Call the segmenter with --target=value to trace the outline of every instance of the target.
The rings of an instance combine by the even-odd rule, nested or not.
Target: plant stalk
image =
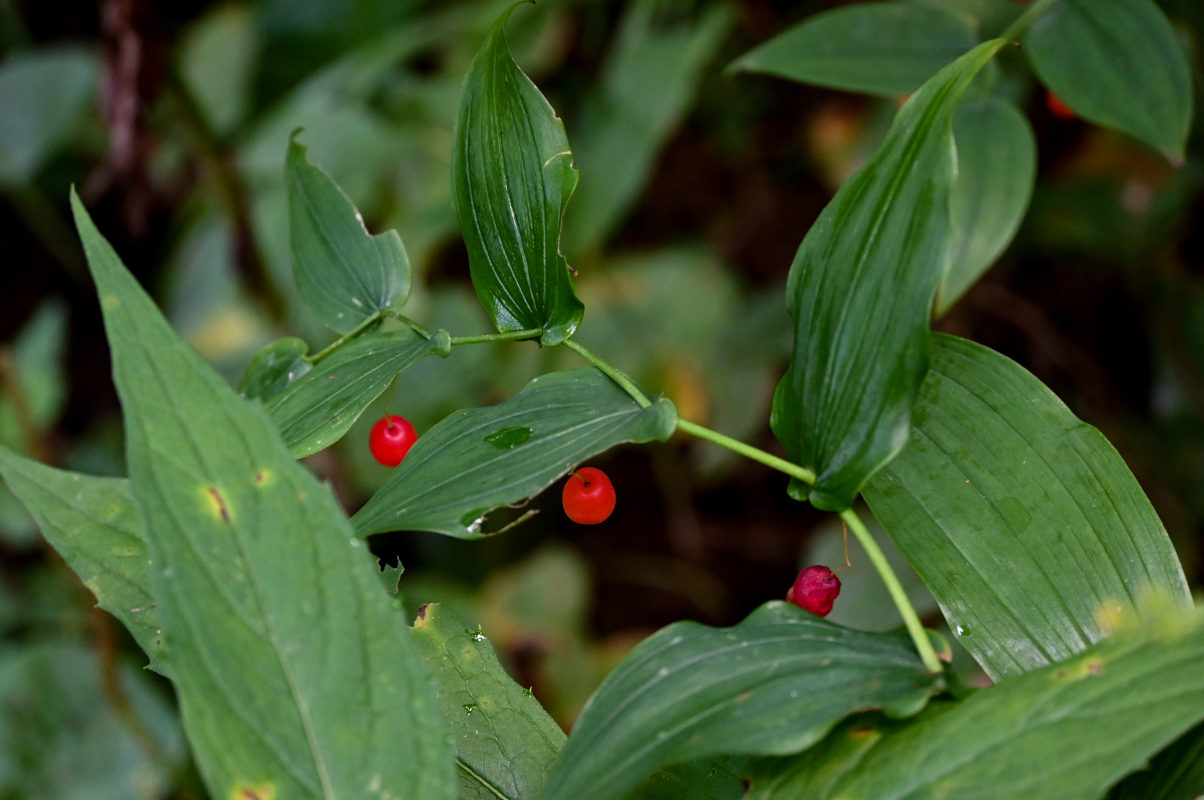
[[[611,378],[633,398],[641,408],[649,408],[653,403],[631,378],[572,339],[566,339],[563,343],[565,347],[571,350]]]
[[[452,337],[450,341],[452,346],[509,341],[518,341],[536,338],[542,334],[542,329],[529,329],[523,330],[473,336]]]
[[[840,512],[840,516],[859,541],[886,587],[902,617],[906,628],[926,668],[932,673],[941,672],[941,664],[912,604],[884,554],[856,512],[850,508]]]
[[[1032,22],[1060,0],[1039,0],[1027,10],[1002,32],[998,38],[1017,41],[1022,33],[1030,26]]]
[[[373,325],[379,322],[383,317],[383,312],[377,312],[363,321],[353,329],[317,353],[307,359],[311,365],[315,365],[348,342],[356,338]]]

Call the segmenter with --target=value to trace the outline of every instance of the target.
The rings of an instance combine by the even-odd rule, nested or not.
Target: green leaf
[[[564,126],[544,97],[511,58],[504,36],[504,26],[513,6],[495,23],[485,44],[476,55],[464,83],[452,157],[454,205],[468,253],[471,275],[477,294],[499,331],[541,330],[543,344],[556,344],[571,336],[582,318],[584,308],[573,292],[568,266],[559,249],[562,216],[578,180]]]
[[[242,397],[252,399],[269,400],[282,392],[287,386],[307,373],[313,367],[307,359],[308,345],[303,340],[293,337],[286,337],[271,342],[260,350],[251,360],[239,382],[237,389]]]
[[[1078,115],[1092,122],[1130,134],[1178,161],[1182,161],[1192,117],[1193,97],[1189,65],[1185,51],[1172,26],[1153,0],[1061,0],[1036,19],[1022,38],[1022,49],[1041,81]]]
[[[566,739],[564,734],[531,693],[516,684],[502,667],[484,634],[468,627],[436,603],[422,606],[412,629],[414,645],[434,678],[437,696],[456,743],[456,760],[461,800],[523,800],[540,796],[549,768]]]
[[[928,674],[906,638],[898,634],[871,634],[838,627],[787,603],[775,601],[765,604],[737,626],[720,630],[689,622],[675,623],[642,642],[604,682],[581,714],[551,774],[543,800],[589,797],[593,800],[618,798],[658,767],[715,754],[783,754],[801,751],[818,741],[844,716],[871,708],[890,708],[904,714],[916,712],[942,684],[942,676]]]
[[[148,535],[152,585],[184,723],[200,771],[213,796],[358,797],[382,794],[439,799],[453,796],[450,744],[424,668],[380,584],[373,559],[353,533],[330,490],[293,459],[261,404],[245,401],[176,336],[94,226],[76,195],[72,206],[100,297],[113,357],[114,378],[124,410],[131,486]]]
[[[496,406],[456,411],[421,436],[387,481],[351,519],[360,536],[395,530],[434,531],[469,540],[490,535],[482,530],[487,512],[500,506],[513,504],[535,495],[585,459],[619,443],[666,440],[676,428],[676,410],[665,398],[644,409],[600,371],[591,368],[536,377],[515,396]]]
[[[0,185],[17,187],[32,180],[40,168],[74,135],[75,129],[90,121],[87,115],[95,107],[97,87],[100,76],[100,60],[95,52],[78,47],[55,47],[10,54],[0,67],[0,107],[5,109],[4,123],[0,128]]]
[[[410,266],[404,246],[396,231],[390,230],[377,235],[369,234],[355,206],[331,178],[308,161],[305,148],[294,140],[290,141],[286,164],[286,180],[288,191],[289,235],[295,281],[302,299],[324,324],[339,333],[346,334],[386,309],[403,305],[410,292]]]
[[[1116,610],[1140,606],[1151,591],[1166,593],[1182,604],[1190,601],[1182,569],[1160,520],[1119,455],[1096,429],[1080,421],[1036,378],[1002,355],[965,340],[936,334],[934,361],[915,410],[912,436],[906,448],[868,485],[865,496],[874,514],[931,589],[955,634],[993,679],[1016,675],[1072,656],[1103,637]]]
[[[173,779],[186,762],[187,750],[172,705],[147,673],[119,659],[101,668],[94,648],[83,643],[24,639],[20,644],[10,639],[0,646],[0,798],[53,798],[57,800],[123,800],[179,796],[172,791]],[[120,708],[114,700],[119,697],[125,703]]]
[[[902,731],[885,737],[827,794],[820,796],[853,800],[915,800],[938,797],[1008,800],[1024,797],[1055,797],[1061,800],[1096,800],[1112,785],[1204,717],[1204,628],[1198,611],[1188,619],[1158,622],[1141,632],[1126,630],[1065,661],[1009,680],[971,696],[946,711],[913,721]]]
[[[1198,797],[1204,793],[1204,724],[1199,724],[1153,758],[1140,770],[1130,775],[1108,793],[1108,800],[1184,800]]]
[[[814,470],[819,478],[809,497],[816,506],[830,510],[847,508],[870,475],[893,457],[906,442],[912,406],[927,367],[929,346],[927,329],[935,291],[946,270],[953,236],[949,207],[955,164],[951,120],[964,89],[1002,44],[1002,40],[984,43],[933,77],[900,110],[882,146],[868,164],[841,188],[801,243],[789,275],[786,302],[795,323],[793,361],[775,392],[772,425],[792,461]],[[809,488],[792,480],[791,494],[801,499]]]
[[[1027,118],[1011,103],[991,96],[963,104],[957,111],[953,121],[957,156],[957,173],[951,199],[952,222],[955,234],[954,250],[949,269],[938,290],[937,315],[943,314],[970,288],[1004,250],[1015,234],[1028,207],[1036,177],[1036,142]]]
[[[723,800],[743,800],[745,792],[743,774],[747,758],[720,756],[709,758],[698,759],[671,765],[652,774],[634,789],[623,796],[623,800]]]
[[[167,675],[158,610],[150,589],[150,561],[144,528],[126,479],[96,477],[60,470],[26,459],[0,446],[0,476],[31,513],[46,538],[98,600],[97,604],[122,622],[149,658],[152,669]]]
[[[598,249],[623,220],[654,168],[657,154],[683,118],[703,76],[733,22],[732,8],[724,4],[676,4],[670,12],[660,0],[640,0],[626,5],[614,41],[594,90],[586,96],[575,125],[574,163],[588,175],[597,176],[579,186],[568,209],[564,235],[565,250],[572,254]]]
[[[446,331],[439,331],[427,338],[406,329],[398,332],[364,334],[340,348],[267,402],[268,410],[294,456],[302,457],[326,448],[342,437],[366,408],[385,390],[396,375],[421,358],[435,354],[446,356],[450,349],[450,337]]]
[[[799,798],[828,798],[836,781],[857,769],[864,756],[889,732],[905,727],[914,717],[904,721],[885,719],[878,715],[868,714],[849,718],[830,733],[820,742],[797,756],[758,759],[752,762],[747,771],[749,791],[741,800],[795,800]],[[927,714],[947,704],[935,700],[922,714]]]
[[[869,2],[831,10],[808,18],[734,61],[732,69],[767,73],[805,83],[890,97],[910,94],[941,69],[979,44],[971,18],[936,5],[906,1],[900,2]]]

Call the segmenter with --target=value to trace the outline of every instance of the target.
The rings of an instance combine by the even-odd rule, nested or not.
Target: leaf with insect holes
[[[540,330],[543,344],[556,344],[570,337],[582,319],[583,307],[573,292],[568,266],[559,249],[563,213],[578,180],[563,123],[537,88],[510,57],[503,26],[517,3],[502,14],[474,59],[464,82],[452,158],[454,206],[467,249],[472,280],[478,295],[499,331]]]
[[[665,440],[675,431],[677,416],[673,404],[664,398],[644,409],[602,372],[590,368],[535,377],[519,394],[496,406],[456,411],[421,436],[385,483],[351,519],[360,536],[395,530],[434,531],[469,540],[489,535],[483,528],[489,511],[528,499],[589,457],[620,443]]]

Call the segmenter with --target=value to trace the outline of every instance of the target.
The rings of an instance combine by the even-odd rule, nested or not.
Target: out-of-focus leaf
[[[827,11],[808,18],[734,61],[732,69],[762,72],[812,84],[891,97],[910,94],[941,69],[979,44],[971,19],[963,14],[927,3],[904,0],[900,2],[867,2]]]
[[[178,47],[179,72],[208,125],[220,136],[227,136],[243,121],[249,108],[253,90],[252,73],[259,55],[255,11],[250,7],[237,4],[214,5],[184,33]]]
[[[144,531],[127,479],[94,477],[56,469],[21,457],[0,447],[0,476],[30,511],[46,538],[95,596],[99,606],[115,616],[124,624],[150,659],[152,668],[166,675],[158,610],[150,589],[150,560]]]
[[[660,0],[640,0],[627,6],[595,92],[587,96],[574,127],[574,162],[588,179],[578,188],[568,209],[564,232],[565,250],[571,254],[597,249],[613,231],[644,184],[658,151],[686,110],[705,66],[713,56],[732,22],[731,8],[724,4],[665,4]]]
[[[599,370],[591,369],[547,374],[531,381],[521,392],[497,406],[457,411],[421,436],[388,480],[351,519],[360,536],[395,530],[426,530],[472,540],[490,535],[483,530],[486,514],[497,507],[517,503],[539,492],[587,458],[620,443],[666,440],[675,429],[677,416],[672,402],[662,399],[645,409]]]
[[[62,641],[37,641],[0,647],[0,796],[8,798],[53,798],[57,800],[124,800],[170,796],[174,774],[186,759],[185,743],[173,710],[145,673],[127,663],[113,663],[115,686],[102,686],[102,670],[97,654],[85,645]],[[113,692],[118,691],[128,705],[124,716],[115,705]]]
[[[1110,618],[1123,609],[1140,607],[1151,591],[1161,592],[1186,605],[1190,597],[1182,569],[1161,521],[1119,455],[1097,430],[1076,418],[1040,381],[1004,356],[965,340],[936,335],[934,361],[915,410],[910,443],[866,488],[866,499],[878,519],[933,592],[957,638],[994,679],[1014,676],[1072,656],[1106,635]]]
[[[74,128],[94,104],[98,89],[100,70],[96,53],[85,49],[60,47],[13,55],[0,64],[0,108],[4,109],[4,121],[0,128],[0,185],[17,186],[32,179],[38,170],[71,136]]]
[[[369,234],[355,206],[331,178],[308,161],[305,148],[293,140],[289,146],[286,168],[289,203],[290,242],[295,281],[302,298],[324,324],[339,333],[347,333],[385,309],[403,305],[410,292],[410,268],[405,249],[398,234],[392,230],[376,235]]]
[[[745,795],[743,772],[746,758],[719,756],[674,764],[652,774],[635,788],[623,796],[623,800],[709,800],[742,800]]]
[[[1036,19],[1022,38],[1022,49],[1041,81],[1078,115],[1093,122],[1128,133],[1177,160],[1182,160],[1192,116],[1193,97],[1188,59],[1170,23],[1153,0],[1061,0]]]
[[[245,398],[267,401],[279,394],[289,385],[310,371],[312,366],[306,358],[308,346],[303,340],[293,337],[286,337],[274,341],[265,346],[252,358],[238,384],[238,391]]]
[[[26,323],[9,348],[3,348],[0,357],[5,359],[0,379],[11,384],[0,395],[0,442],[27,453],[34,444],[27,439],[26,423],[42,430],[53,424],[60,412],[66,397],[63,357],[67,331],[67,310],[58,301],[48,301]]]
[[[438,698],[456,744],[456,760],[461,800],[525,800],[538,797],[546,780],[547,773],[566,737],[532,694],[514,682],[499,663],[493,649],[483,632],[469,628],[437,604],[423,605],[411,631],[415,646],[433,677]]]
[[[427,339],[408,329],[396,332],[364,334],[337,350],[269,400],[267,406],[272,418],[279,427],[285,441],[295,456],[300,457],[322,450],[341,438],[365,409],[386,389],[395,376],[417,360],[429,355],[446,355],[450,349],[450,338],[446,331],[439,331]]]
[[[454,796],[450,743],[425,670],[380,584],[372,558],[354,535],[331,492],[291,457],[262,406],[242,399],[174,333],[92,223],[77,196],[71,202],[100,298],[113,357],[114,378],[124,409],[131,487],[147,533],[152,585],[185,726],[201,774],[213,796],[358,797],[389,795],[443,800]]]
[[[944,314],[989,267],[1012,239],[1022,220],[1031,197],[1036,174],[1036,142],[1027,118],[1011,103],[992,97],[985,97],[961,105],[954,117],[954,137],[957,155],[957,173],[951,199],[951,216],[956,239],[949,269],[937,293],[936,314]]]
[[[514,6],[501,15],[473,62],[464,83],[452,159],[454,205],[467,249],[473,285],[499,331],[540,330],[543,344],[556,344],[571,336],[582,318],[584,308],[573,292],[567,264],[559,249],[563,211],[578,181],[563,123],[537,88],[511,58],[504,36],[504,25]]]
[[[1143,631],[1126,630],[1065,661],[1013,679],[976,693],[942,713],[914,720],[902,731],[884,736],[827,794],[813,797],[858,800],[911,800],[938,797],[1008,800],[1023,797],[1055,797],[1061,800],[1095,800],[1124,775],[1132,771],[1204,717],[1204,627],[1197,613],[1155,623]]]
[[[589,796],[593,800],[619,798],[655,769],[687,759],[719,754],[783,754],[801,751],[819,740],[844,716],[871,708],[889,708],[903,715],[917,712],[942,685],[942,676],[927,673],[906,637],[899,634],[870,634],[836,626],[791,605],[776,601],[766,604],[733,628],[713,629],[694,623],[675,623],[642,642],[606,680],[587,705],[553,768],[543,800]]]
[[[775,394],[772,425],[792,461],[817,472],[814,489],[792,480],[791,494],[830,511],[848,507],[867,479],[902,448],[907,438],[912,407],[927,367],[929,356],[928,324],[935,292],[947,268],[953,236],[949,208],[954,172],[952,117],[965,88],[1003,43],[998,39],[979,46],[934,76],[904,105],[874,158],[840,189],[803,240],[790,271],[786,295],[795,330],[793,359]]]
[[[1114,787],[1108,795],[1108,800],[1193,800],[1204,794],[1204,724],[1200,724],[1182,736],[1152,759],[1149,763]]]

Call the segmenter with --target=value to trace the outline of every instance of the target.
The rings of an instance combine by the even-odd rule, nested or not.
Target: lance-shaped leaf
[[[150,590],[150,562],[143,525],[126,479],[90,476],[48,467],[0,447],[0,476],[36,520],[45,537],[97,599],[97,604],[121,621],[150,659],[150,667],[167,675],[158,611]]]
[[[463,86],[452,160],[454,205],[468,253],[472,280],[478,295],[499,331],[540,330],[543,344],[556,344],[571,336],[582,318],[583,307],[573,291],[567,264],[559,249],[562,216],[578,180],[564,127],[542,94],[513,61],[504,38],[504,26],[513,6],[496,23],[471,66]]]
[[[497,406],[457,411],[420,436],[398,468],[351,520],[360,536],[395,530],[426,530],[468,539],[489,535],[482,530],[488,511],[535,495],[585,459],[620,443],[665,440],[674,432],[677,416],[671,401],[663,399],[644,409],[599,370],[591,368],[536,377],[518,394]]]
[[[398,332],[364,334],[338,349],[270,400],[267,405],[272,418],[279,427],[285,442],[296,457],[302,457],[326,448],[342,437],[366,408],[385,390],[396,375],[421,358],[431,355],[446,356],[450,351],[450,335],[440,330],[428,338],[406,329]]]
[[[731,69],[766,73],[811,84],[890,97],[910,94],[941,69],[978,44],[971,18],[939,6],[907,0],[900,2],[869,2],[835,9],[811,16],[736,60]]]
[[[716,754],[787,754],[808,748],[845,716],[871,708],[890,708],[902,714],[915,713],[942,685],[942,676],[928,673],[904,635],[864,633],[834,625],[788,604],[776,601],[766,604],[733,628],[716,629],[689,622],[672,624],[640,644],[602,684],[582,712],[550,776],[543,800],[561,800],[587,796],[594,800],[617,799],[657,767]]]
[[[954,116],[954,133],[957,156],[957,174],[950,202],[955,243],[949,269],[938,290],[937,315],[946,312],[991,265],[1012,239],[1023,218],[1031,196],[1036,174],[1036,142],[1027,118],[1012,104],[994,97],[984,97],[962,105]]]
[[[130,484],[145,527],[152,566],[151,581],[185,728],[202,775],[213,797],[414,797],[446,799],[454,795],[450,746],[427,674],[379,581],[373,560],[352,531],[331,492],[290,456],[262,405],[242,399],[174,333],[92,223],[75,195],[72,206],[99,294],[113,356],[114,377],[125,415]]]
[[[1075,112],[1087,120],[1130,134],[1175,159],[1182,160],[1192,117],[1193,98],[1189,62],[1173,27],[1153,0],[1061,0],[1035,20],[1022,39],[1023,51],[1042,82]]]
[[[900,732],[887,734],[827,794],[806,796],[847,800],[914,800],[937,797],[1007,800],[1024,797],[1055,797],[1061,800],[1094,800],[1126,774],[1143,766],[1144,762],[1204,717],[1204,630],[1198,611],[1187,618],[1157,622],[1141,632],[1125,630],[1068,660],[978,692],[943,712],[912,721]]]
[[[1067,658],[1101,639],[1115,610],[1137,607],[1151,591],[1162,592],[1185,604],[1190,597],[1179,561],[1160,520],[1123,460],[1097,430],[1079,420],[1036,378],[1009,359],[980,345],[937,334],[934,361],[915,411],[912,436],[906,448],[866,488],[866,499],[877,518],[935,595],[955,635],[994,679],[1015,675]]]
[[[289,217],[289,233],[295,281],[302,299],[324,324],[339,333],[347,333],[385,309],[403,304],[409,294],[411,278],[408,257],[399,235],[393,229],[374,236],[368,233],[356,207],[331,178],[308,161],[305,148],[295,141],[290,141],[286,165]]]
[[[470,629],[438,604],[423,605],[412,629],[414,644],[433,676],[439,700],[456,744],[456,760],[461,800],[525,800],[538,797],[545,783],[547,772],[565,740],[565,734],[529,691],[523,689],[505,672],[484,633]]]
[[[928,364],[928,322],[935,292],[947,268],[953,236],[949,207],[955,163],[951,120],[964,89],[1002,43],[998,40],[982,44],[935,75],[902,107],[877,154],[834,197],[801,243],[788,279],[787,302],[795,327],[793,359],[774,396],[772,428],[793,461],[814,470],[819,478],[809,497],[817,507],[834,510],[848,507],[868,477],[896,454],[906,441],[911,409]],[[802,499],[808,487],[793,481],[791,494]]]

